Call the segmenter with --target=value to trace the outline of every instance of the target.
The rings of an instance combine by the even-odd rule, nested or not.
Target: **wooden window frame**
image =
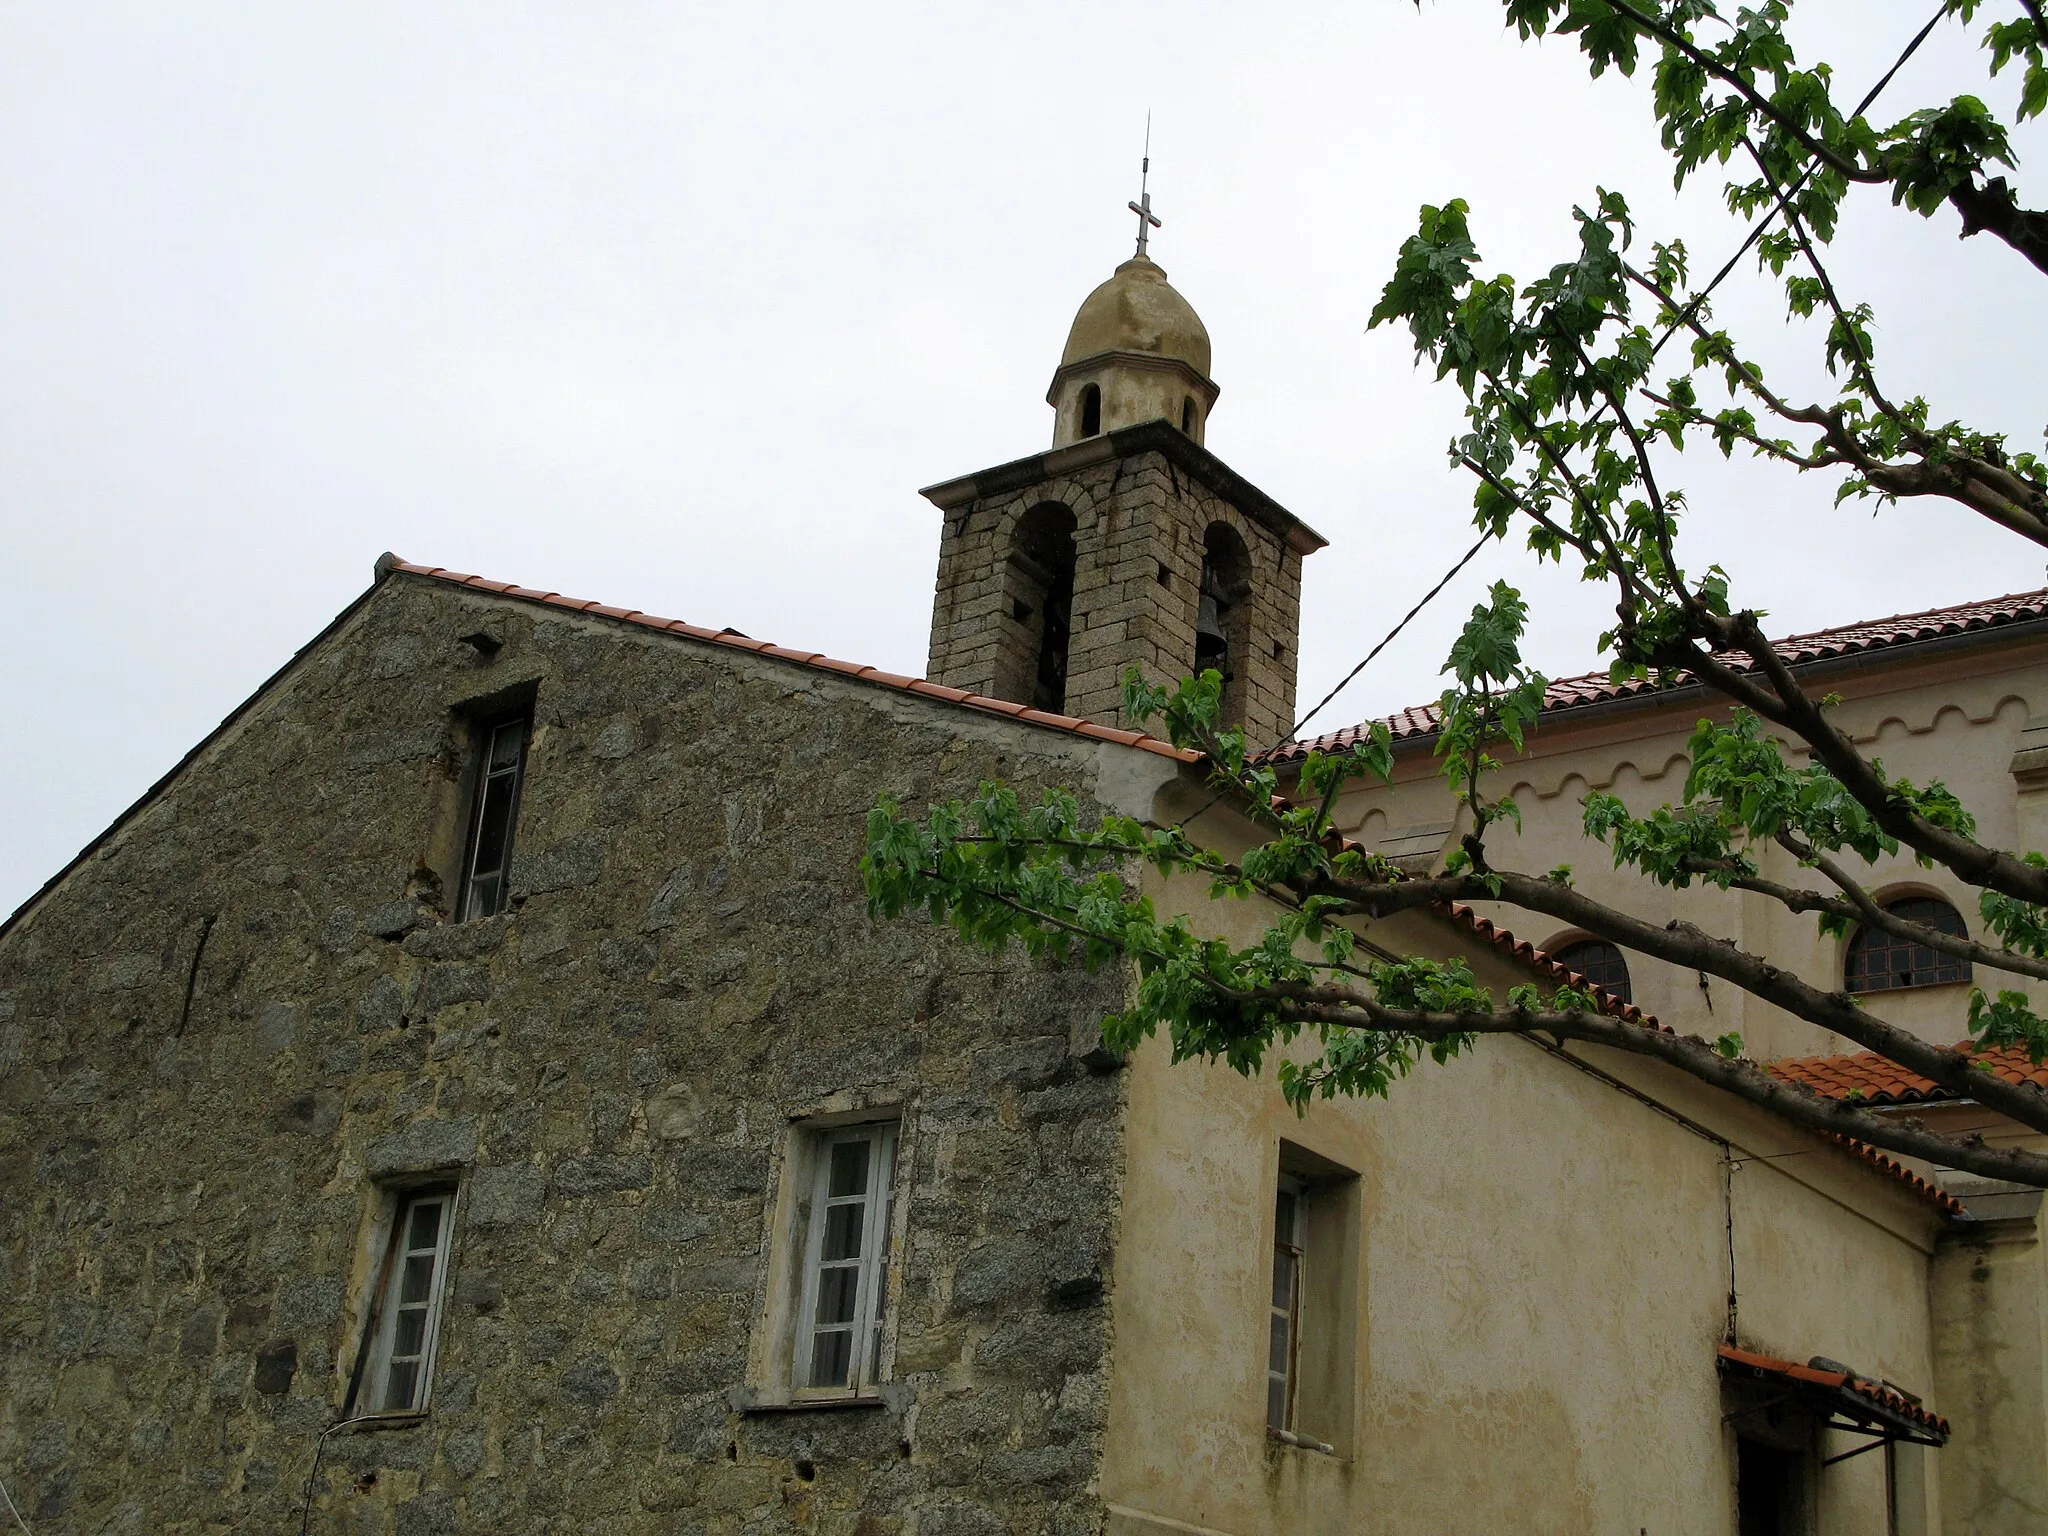
[[[886,1377],[881,1357],[895,1214],[899,1123],[894,1120],[878,1120],[820,1129],[812,1134],[810,1210],[803,1237],[801,1283],[794,1322],[792,1390],[795,1399],[871,1395]],[[855,1279],[851,1319],[820,1326],[817,1315],[823,1273],[828,1269],[852,1269]],[[832,1211],[858,1204],[863,1209],[860,1251],[850,1261],[823,1256]],[[833,1195],[830,1188],[836,1147],[865,1143],[868,1149],[863,1189],[856,1195]],[[814,1383],[817,1341],[826,1332],[850,1334],[844,1381]]]
[[[1282,1173],[1276,1186],[1270,1293],[1268,1299],[1266,1343],[1267,1429],[1287,1433],[1294,1433],[1299,1372],[1303,1289],[1302,1278],[1306,1257],[1303,1204],[1306,1188],[1301,1178]],[[1276,1334],[1284,1328],[1283,1363],[1274,1365]],[[1286,1298],[1281,1297],[1283,1263],[1286,1267]],[[1279,1389],[1279,1418],[1275,1422],[1275,1387]]]
[[[416,1415],[429,1411],[446,1297],[458,1192],[454,1185],[430,1185],[398,1191],[390,1230],[375,1289],[374,1311],[368,1321],[361,1401],[372,1405],[359,1416],[369,1417]],[[407,1402],[393,1406],[387,1401],[400,1312],[413,1309],[415,1304],[400,1301],[409,1259],[432,1255],[419,1349],[399,1360],[413,1362],[416,1372]],[[427,1204],[438,1204],[441,1211],[432,1246],[415,1249],[409,1241],[414,1211]]]
[[[478,750],[462,865],[457,922],[499,915],[509,907],[509,883],[533,724],[533,710],[526,708],[479,720],[475,728]],[[498,870],[480,875],[476,865],[483,851],[484,825],[494,785],[507,782],[508,805],[505,812],[505,826]],[[516,727],[521,732],[513,762],[501,767],[494,763],[500,734]],[[495,879],[487,910],[478,910],[477,887],[480,879]]]

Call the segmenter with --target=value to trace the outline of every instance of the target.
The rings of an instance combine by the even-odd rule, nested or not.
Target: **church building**
[[[2048,1529],[2048,1312],[2033,1193],[1979,1187],[1803,1132],[1646,1059],[1502,1036],[1376,1100],[1287,1108],[1273,1080],[1102,1044],[1133,979],[976,951],[925,922],[870,920],[858,871],[867,812],[885,791],[914,806],[971,793],[982,780],[1071,788],[1092,808],[1177,821],[1225,851],[1255,834],[1211,789],[1203,762],[1119,718],[1125,667],[1168,681],[1212,665],[1254,742],[1281,743],[1293,724],[1302,564],[1325,540],[1207,447],[1218,396],[1207,330],[1142,247],[1081,304],[1052,380],[1050,447],[928,488],[939,548],[928,679],[911,679],[734,633],[384,556],[367,590],[0,929],[0,1482],[37,1536],[226,1532],[671,1536],[1335,1536],[1339,1533],[2004,1536]],[[2035,847],[2048,794],[2048,600],[2041,594],[1863,642],[1811,637],[1816,668],[1859,657],[1843,686],[1888,760],[1921,752]],[[1493,988],[1591,974],[1611,1010],[1694,1034],[1739,1027],[1797,1080],[1931,1115],[1983,1116],[1794,1027],[1695,985],[1570,934],[1509,936],[1488,913],[1386,918],[1366,938],[1385,952],[1465,957]],[[1583,785],[1667,798],[1697,700],[1575,686],[1531,745],[1526,839],[1550,860]],[[1433,722],[1410,712],[1397,781],[1346,800],[1350,836],[1426,867],[1455,831],[1426,749]],[[1959,1035],[1954,981],[1864,946],[1857,974],[1911,992],[1936,1038]],[[1256,932],[1261,913],[1152,876],[1155,900],[1221,932]],[[1958,901],[1899,870],[1894,899]]]

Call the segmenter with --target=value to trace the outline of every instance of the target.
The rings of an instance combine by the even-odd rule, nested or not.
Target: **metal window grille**
[[[1553,957],[1569,969],[1578,973],[1625,1002],[1632,1002],[1632,986],[1625,957],[1617,946],[1604,940],[1585,940],[1565,946]]]
[[[412,1195],[401,1204],[393,1230],[375,1336],[369,1398],[371,1413],[417,1412],[427,1406],[433,1357],[437,1343],[453,1206],[452,1190]]]
[[[1268,1329],[1267,1422],[1270,1429],[1293,1430],[1301,1308],[1301,1271],[1303,1262],[1301,1188],[1297,1181],[1283,1178],[1276,1196],[1272,1290]]]
[[[820,1138],[808,1236],[797,1375],[798,1389],[862,1389],[879,1380],[893,1202],[893,1176],[897,1137],[893,1124],[875,1124],[836,1131]]]
[[[1858,930],[1850,942],[1845,965],[1845,985],[1852,994],[1963,982],[1972,977],[1969,961],[1937,951],[1925,944],[1866,927]],[[1937,898],[1913,897],[1885,903],[1885,912],[1958,937],[1968,937],[1965,922],[1953,906]]]
[[[509,871],[530,719],[522,716],[497,722],[483,731],[484,749],[479,767],[459,918],[466,920],[496,915],[506,907],[509,891]]]

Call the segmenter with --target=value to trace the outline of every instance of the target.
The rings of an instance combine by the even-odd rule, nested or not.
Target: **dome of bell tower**
[[[1189,302],[1168,283],[1165,271],[1142,252],[1122,264],[1082,302],[1073,322],[1047,397],[1056,410],[1054,446],[1062,446],[1146,421],[1164,420],[1199,443],[1204,439],[1206,419],[1220,391],[1209,376],[1212,346],[1205,326]]]
[[[1061,360],[1062,369],[1105,353],[1138,352],[1185,363],[1203,377],[1209,373],[1212,349],[1206,328],[1188,301],[1168,283],[1165,272],[1147,257],[1135,257],[1119,266],[1111,277],[1092,291],[1076,313]]]

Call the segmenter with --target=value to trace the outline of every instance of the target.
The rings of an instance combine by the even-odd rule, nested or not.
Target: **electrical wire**
[[[1306,725],[1364,670],[1405,628],[1464,568],[1494,536],[1490,531],[1481,537],[1366,655],[1350,672],[1291,728],[1285,742],[1295,742]]]
[[[302,1507],[301,1536],[305,1536],[310,1528],[310,1518],[317,1477],[324,1454],[325,1441],[332,1433],[378,1415],[356,1415],[328,1425],[317,1438],[315,1456],[308,1477]]]
[[[1820,166],[1814,160],[1789,185],[1783,197],[1750,229],[1743,242],[1656,341],[1651,354],[1653,359],[1708,299],[1779,216],[1780,207],[1801,191]],[[1304,727],[1343,691],[1465,567],[1494,535],[1484,534],[1364,658],[1298,722],[1269,757],[1297,742]],[[1852,111],[1851,117],[1862,116],[1953,8],[1944,1]],[[1609,407],[1604,400],[1588,419],[1588,425],[1598,421]]]
[[[25,1536],[33,1536],[32,1531],[14,1503],[6,1487],[4,1481],[0,1481],[0,1499],[5,1501],[8,1511]]]

